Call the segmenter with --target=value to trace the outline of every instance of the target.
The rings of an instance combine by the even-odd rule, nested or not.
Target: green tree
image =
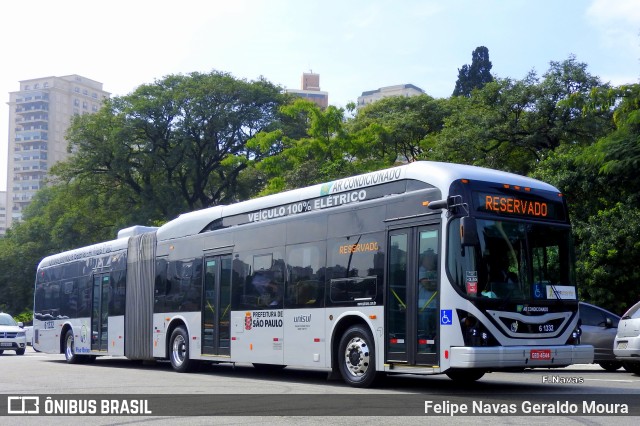
[[[71,150],[76,152],[71,160],[54,169],[54,173],[63,180],[79,179],[91,181],[94,187],[123,191],[130,204],[144,206],[146,217],[151,220],[165,220],[182,212],[224,203],[238,201],[238,194],[253,193],[255,175],[240,176],[250,161],[259,161],[263,156],[262,151],[249,149],[245,143],[260,131],[274,129],[278,124],[278,107],[287,100],[280,92],[280,88],[262,79],[252,82],[236,79],[227,73],[213,72],[209,74],[172,75],[152,84],[141,85],[130,95],[113,99],[97,114],[76,117],[68,133]]]
[[[445,120],[443,131],[427,141],[428,147],[433,153],[433,157],[445,161],[461,162],[504,170],[526,175],[534,169],[537,163],[563,144],[576,144],[588,146],[611,130],[611,111],[604,108],[597,109],[586,108],[591,102],[590,92],[595,89],[604,89],[608,87],[587,72],[585,64],[577,63],[574,56],[563,62],[551,62],[550,68],[540,81],[532,71],[523,80],[499,79],[487,84],[481,89],[474,90],[469,97],[452,97],[448,106],[450,113]]]
[[[267,185],[262,194],[269,194],[306,186],[350,175],[358,172],[355,162],[355,156],[351,149],[351,139],[345,129],[344,109],[330,106],[323,110],[313,103],[302,99],[296,99],[292,104],[283,106],[280,111],[287,119],[288,125],[284,128],[259,133],[248,143],[248,147],[259,152],[268,153],[256,166],[258,170],[266,175],[268,180]],[[301,128],[307,129],[303,136],[300,132]]]
[[[484,46],[478,46],[472,53],[472,62],[470,66],[465,64],[458,71],[458,76],[452,96],[464,96],[469,97],[474,89],[481,89],[485,85],[493,81],[493,77],[491,74],[492,63],[489,59],[489,50]]]
[[[449,113],[444,120],[443,130],[439,134],[433,135],[425,140],[425,149],[431,152],[431,158],[442,161],[470,164],[526,174],[531,164],[535,162],[538,151],[531,143],[532,135],[529,128],[529,117],[536,100],[535,85],[530,74],[526,79],[519,81],[500,79],[487,84],[481,89],[475,90],[470,97],[452,97],[447,106]]]
[[[437,134],[442,128],[446,111],[446,100],[439,100],[426,95],[406,97],[397,96],[385,98],[370,104],[360,110],[354,118],[347,123],[347,129],[352,136],[353,153],[361,163],[370,163],[369,169],[388,167],[398,161],[414,161],[421,158],[429,158],[429,152],[424,151],[423,140],[429,135]]]
[[[33,299],[33,285],[35,277],[35,269],[33,265],[37,265],[40,253],[47,251],[40,248],[41,241],[32,237],[25,239],[11,238],[12,233],[20,232],[24,234],[23,230],[17,231],[15,225],[0,241],[0,311],[8,312],[14,316],[26,310],[32,309]]]

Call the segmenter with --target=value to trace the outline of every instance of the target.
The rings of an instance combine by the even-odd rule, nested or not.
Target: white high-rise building
[[[6,222],[5,229],[9,228],[14,221],[21,219],[23,210],[31,201],[34,195],[44,184],[44,180],[50,167],[57,162],[65,159],[69,156],[65,134],[74,115],[95,113],[101,108],[103,101],[111,95],[102,89],[102,83],[77,75],[70,75],[61,77],[52,76],[20,81],[20,91],[10,92],[9,111],[9,131],[6,206]],[[4,230],[0,229],[0,235],[4,235]]]

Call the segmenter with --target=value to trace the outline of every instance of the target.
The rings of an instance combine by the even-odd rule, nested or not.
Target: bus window
[[[125,311],[125,298],[126,276],[126,270],[118,270],[112,272],[111,276],[112,296],[110,300],[110,305],[109,309],[110,315],[116,316],[119,315],[124,315]]]
[[[373,304],[381,302],[377,299],[382,293],[379,287],[382,281],[384,257],[382,253],[384,235],[376,233],[332,240],[329,246],[329,258],[327,272],[327,278],[329,282],[329,302],[334,304],[353,303],[368,303]]]
[[[169,262],[167,277],[167,283],[165,305],[165,309],[170,312],[180,311],[183,312],[196,311],[200,309],[202,290],[202,267],[200,259],[190,259],[181,261],[173,261]]]
[[[422,230],[419,234],[419,246],[420,264],[418,270],[417,285],[418,289],[417,302],[418,353],[436,353],[436,347],[437,325],[439,306],[437,294],[438,292],[439,239],[437,230]]]
[[[165,305],[166,294],[167,278],[167,267],[168,261],[164,258],[157,258],[156,261],[156,274],[154,286],[154,312],[158,313],[162,312],[166,312]]]
[[[284,289],[285,264],[280,250],[267,253],[239,253],[233,263],[233,268],[237,275],[237,284],[235,273],[233,282],[234,304],[238,303],[240,309],[269,309],[282,308]]]
[[[77,315],[77,292],[75,288],[74,280],[64,280],[61,286],[60,296],[61,300],[61,307],[60,311],[61,317],[68,318],[75,318]]]
[[[289,275],[287,284],[285,307],[292,308],[302,308],[323,306],[325,277],[324,276],[325,252],[325,245],[322,241],[317,243],[295,245],[287,247],[287,266]]]
[[[460,292],[470,297],[510,300],[522,300],[558,298],[557,295],[548,296],[548,287],[555,291],[567,287],[567,294],[573,294],[574,282],[570,248],[570,232],[568,228],[549,225],[527,224],[505,221],[477,220],[479,245],[460,248],[460,240],[457,223],[460,219],[455,219],[449,227],[449,236],[448,273]]]
[[[90,276],[82,276],[78,278],[77,283],[78,302],[77,315],[80,318],[85,317],[89,317],[91,313],[91,296],[92,284]]]

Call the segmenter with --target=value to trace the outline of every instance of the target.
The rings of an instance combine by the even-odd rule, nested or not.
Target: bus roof
[[[38,265],[38,269],[42,268],[84,259],[103,254],[111,253],[126,249],[128,246],[129,237],[113,240],[79,248],[64,252],[45,257]]]
[[[168,240],[193,235],[199,233],[214,220],[236,215],[308,200],[325,195],[338,194],[389,182],[406,179],[413,179],[427,183],[439,189],[446,195],[452,182],[460,179],[464,179],[502,183],[529,187],[544,190],[559,192],[555,187],[541,181],[519,175],[496,170],[473,166],[438,162],[419,161],[409,164],[337,180],[254,199],[230,205],[222,205],[182,214],[173,220],[160,227],[157,232],[158,241]]]

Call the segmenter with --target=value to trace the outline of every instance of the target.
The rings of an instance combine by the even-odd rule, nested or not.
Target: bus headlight
[[[492,335],[476,317],[466,311],[458,310],[458,315],[461,319],[460,323],[465,345],[466,346],[476,347],[483,346],[495,346],[498,344],[496,340]]]
[[[567,344],[572,345],[579,345],[580,343],[582,331],[580,326],[577,326],[574,330],[571,335],[567,341]]]

